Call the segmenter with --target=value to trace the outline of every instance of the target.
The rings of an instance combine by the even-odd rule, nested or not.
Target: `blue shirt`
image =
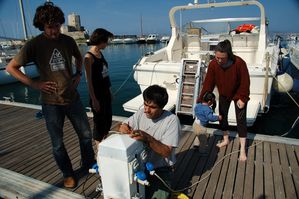
[[[219,120],[219,117],[217,115],[213,115],[213,112],[211,108],[207,105],[203,105],[202,103],[197,103],[195,107],[195,116],[200,120],[200,124],[203,126],[206,126],[209,122],[210,121],[214,122]]]

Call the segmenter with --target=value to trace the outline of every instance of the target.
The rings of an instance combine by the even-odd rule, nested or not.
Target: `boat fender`
[[[174,193],[171,198],[174,199],[189,199],[189,197],[183,193],[177,192],[178,193]]]
[[[283,73],[283,74],[276,76],[278,77],[274,80],[273,85],[274,89],[279,92],[282,93],[288,92],[292,89],[294,81],[293,83],[293,81],[292,77],[287,73]]]

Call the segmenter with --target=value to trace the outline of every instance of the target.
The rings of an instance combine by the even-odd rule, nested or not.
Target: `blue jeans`
[[[66,115],[71,122],[79,139],[81,155],[82,165],[85,168],[90,168],[95,161],[94,158],[94,152],[92,146],[92,136],[86,113],[83,105],[81,101],[77,100],[68,105],[58,105],[42,104],[42,110],[45,117],[47,129],[52,142],[53,152],[54,157],[59,168],[62,172],[64,177],[74,176],[74,174],[71,162],[64,145],[63,140],[63,129],[65,117]]]

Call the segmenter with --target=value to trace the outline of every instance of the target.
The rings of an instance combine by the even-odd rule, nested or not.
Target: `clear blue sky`
[[[151,33],[170,34],[170,28],[168,14],[171,7],[179,5],[186,5],[193,0],[53,0],[52,2],[61,8],[65,14],[67,22],[67,15],[73,13],[79,14],[81,18],[81,23],[87,30],[91,31],[98,27],[106,28],[115,34],[140,34],[141,14],[143,21],[143,32],[147,34]],[[269,30],[277,32],[299,32],[299,0],[259,0],[264,6],[266,11],[266,15],[270,21]],[[22,37],[23,33],[19,8],[19,0],[0,0],[0,36],[13,37]],[[37,7],[45,2],[45,0],[23,0],[29,35],[36,35],[40,32],[31,25],[34,14]],[[206,4],[207,0],[199,0],[199,2]]]

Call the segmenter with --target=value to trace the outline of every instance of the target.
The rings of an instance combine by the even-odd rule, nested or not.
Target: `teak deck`
[[[299,198],[299,144],[298,140],[288,139],[283,143],[255,140],[248,140],[248,159],[245,163],[238,161],[238,139],[233,138],[229,145],[218,151],[215,145],[221,138],[214,129],[209,129],[213,132],[209,135],[209,156],[205,157],[200,156],[198,152],[192,148],[194,137],[189,126],[184,126],[179,146],[176,151],[177,157],[173,187],[177,190],[190,186],[199,181],[200,182],[183,192],[191,198],[197,199],[204,198]],[[36,119],[35,115],[38,110],[1,104],[0,106],[0,197],[6,198],[62,198],[62,194],[66,198],[82,198],[86,197],[97,198],[103,198],[96,190],[100,177],[93,173],[80,178],[78,185],[75,189],[63,189],[62,176],[55,163],[52,154],[50,140],[45,125],[44,119]],[[70,123],[67,119],[64,128],[65,144],[75,170],[80,167],[80,152],[78,140]],[[11,179],[15,187],[9,185]],[[119,123],[114,120],[113,125]],[[90,119],[91,127],[93,121]],[[291,144],[287,144],[289,140]]]

